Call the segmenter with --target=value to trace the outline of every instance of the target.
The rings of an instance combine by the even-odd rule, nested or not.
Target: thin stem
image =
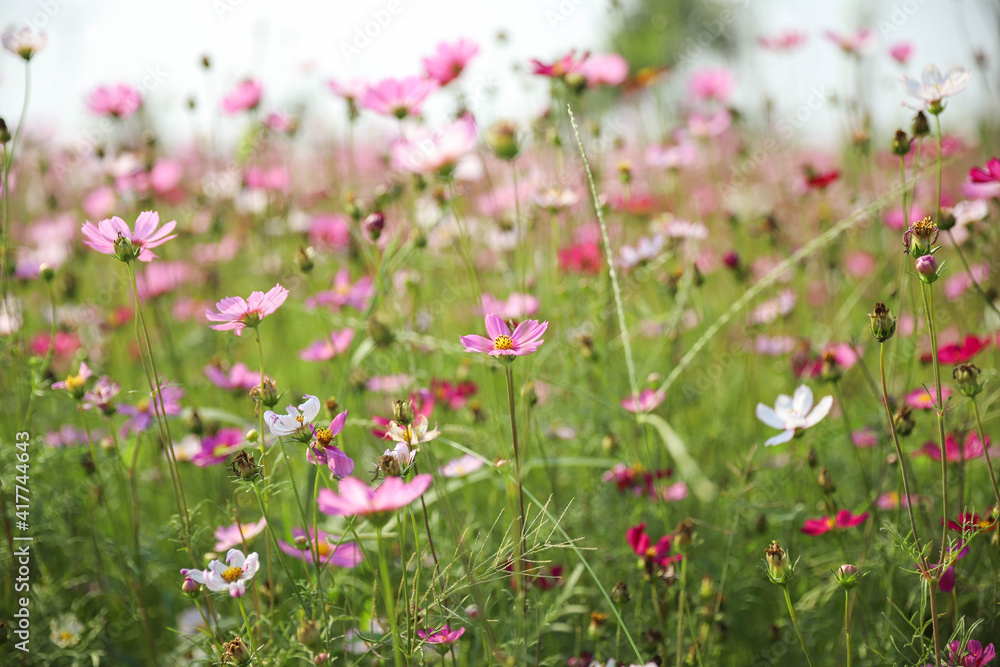
[[[522,559],[526,550],[525,535],[525,520],[524,499],[521,470],[521,465],[516,422],[516,414],[511,362],[507,362],[505,367],[509,413],[511,426],[513,449],[514,455],[516,483],[518,491],[518,525],[516,535],[515,558],[515,575],[522,616],[526,611],[523,566]]]
[[[885,343],[881,342],[880,347],[879,367],[882,390],[883,404],[886,410],[888,424],[895,448],[904,491],[904,501],[908,514],[912,532],[917,551],[922,551],[918,535],[912,508],[908,477],[904,463],[904,459],[890,406],[886,385],[884,357]]]
[[[850,633],[850,594],[849,590],[845,588],[845,630],[846,652],[846,657],[847,667],[851,667],[852,663],[852,659]]]
[[[1000,491],[992,464],[989,452],[989,448],[986,444],[985,438],[981,421],[980,411],[975,397],[973,396],[971,399],[974,409],[979,437],[982,444],[993,489],[995,498],[997,503],[998,510],[1000,510]]]
[[[688,558],[681,558],[681,569],[680,573],[678,598],[677,637],[677,650],[676,663],[677,667],[681,667],[684,655],[683,646],[683,631],[684,605],[686,594],[686,574]]]
[[[947,232],[953,247],[956,251],[974,288],[983,299],[988,306],[998,315],[1000,315],[1000,309],[989,297],[983,289],[980,283],[975,277],[961,247],[957,242],[954,237],[950,228]]]
[[[9,176],[21,132],[23,127],[30,94],[30,61],[25,61],[25,86],[23,103],[18,123],[10,144],[10,150],[8,154],[5,143],[3,154],[3,182],[2,186],[3,206],[3,228],[0,237],[0,282],[0,301],[6,300],[8,285],[8,272],[6,262],[8,248],[9,224],[8,204],[9,196]]]
[[[849,447],[853,452],[859,469],[859,473],[869,496],[871,495],[872,487],[871,482],[866,474],[859,450],[854,444],[852,436],[853,431],[848,414],[840,381],[835,381],[833,384],[841,410],[842,417],[846,431],[846,435]]]
[[[785,599],[792,623],[806,657],[806,659],[810,667],[815,667],[806,645],[804,637],[799,626],[787,586],[782,586]]]
[[[51,280],[45,280],[49,297],[52,321],[51,325],[49,342],[41,369],[43,373],[48,367],[51,361],[54,351],[57,329],[57,322],[55,298]],[[28,426],[33,410],[38,389],[35,385],[35,375],[32,371],[29,400],[20,429],[23,432]],[[6,255],[6,244],[0,248],[0,256]]]
[[[947,545],[947,520],[950,515],[948,510],[947,467],[947,456],[941,381],[936,330],[933,314],[933,291],[930,285],[922,283],[921,288],[931,343],[932,363],[934,375],[936,398],[935,410],[937,415],[939,442],[941,458],[942,512],[944,519],[942,526],[941,548],[939,566],[943,569]]]
[[[382,537],[381,527],[376,526],[376,536],[378,545],[379,565],[381,584],[384,599],[390,621],[393,638],[393,648],[394,660],[396,667],[403,667],[403,658],[401,648],[401,640],[395,606],[395,602],[392,591],[384,545]]]
[[[941,131],[940,117],[939,113],[934,115],[936,121],[938,144],[937,194],[936,199],[935,220],[939,222],[940,220],[941,195],[942,189],[942,181],[943,139]]]
[[[934,590],[937,579],[933,578],[927,580],[930,602],[930,610],[932,621],[932,627],[937,628],[937,619],[936,598]],[[934,632],[933,636],[934,650],[934,667],[940,667],[940,641],[938,633]]]

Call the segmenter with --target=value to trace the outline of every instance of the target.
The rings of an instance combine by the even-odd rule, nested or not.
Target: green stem
[[[57,329],[57,322],[55,298],[51,280],[45,280],[50,303],[51,313],[51,320],[50,339],[41,369],[43,373],[48,367],[51,362],[54,351]],[[23,431],[27,429],[33,410],[37,393],[39,388],[35,386],[35,375],[33,371],[32,372],[29,401],[19,430]],[[0,256],[6,255],[6,244],[0,247]]]
[[[975,396],[970,398],[973,404],[980,441],[982,444],[991,481],[998,509],[1000,512],[1000,491],[992,464],[989,452],[989,447],[987,446],[981,421],[980,411]]]
[[[845,588],[845,631],[847,667],[851,667],[852,663],[852,659],[850,633],[850,595],[849,590]]]
[[[792,623],[806,657],[809,667],[815,667],[806,645],[804,637],[799,626],[787,586],[782,586],[786,603]]]
[[[948,510],[947,465],[946,437],[945,433],[944,412],[936,330],[933,309],[933,291],[931,285],[921,283],[921,288],[931,343],[932,362],[936,395],[936,401],[935,410],[937,415],[938,431],[941,460],[942,508],[943,515],[939,567],[943,569],[947,545],[947,520],[950,516]]]
[[[376,526],[376,535],[378,546],[380,577],[384,600],[389,618],[393,637],[393,646],[394,662],[397,667],[403,667],[403,658],[401,648],[401,640],[395,606],[395,602],[390,580],[382,536],[381,527]]]
[[[681,558],[681,566],[679,582],[678,600],[677,637],[677,650],[676,663],[677,667],[681,667],[684,655],[683,646],[683,630],[684,606],[686,591],[686,574],[688,557]]]
[[[880,355],[879,362],[882,390],[883,404],[886,410],[888,424],[896,452],[904,493],[904,501],[908,514],[912,532],[917,551],[922,551],[918,535],[912,508],[908,477],[904,463],[904,459],[889,401],[886,385],[884,357],[885,345],[883,341],[880,345]]]
[[[943,139],[941,131],[940,115],[934,113],[936,122],[938,143],[938,167],[937,190],[935,214],[935,220],[940,222],[940,213],[942,186],[942,181]]]
[[[253,636],[250,622],[246,613],[245,607],[242,600],[242,596],[236,598],[245,626],[246,632],[246,636],[248,641],[252,641]],[[254,651],[254,649],[251,649],[251,655]]]
[[[511,362],[507,361],[505,366],[508,402],[514,457],[516,484],[518,491],[518,521],[516,534],[515,557],[514,567],[520,608],[523,616],[526,612],[526,592],[524,586],[523,558],[526,548],[524,497],[522,479],[520,455],[516,422],[516,414]]]
[[[970,266],[960,246],[956,241],[952,233],[951,228],[947,232],[953,247],[956,251],[974,288],[988,306],[998,315],[1000,315],[1000,309],[990,298],[983,289],[980,283],[976,279],[973,274]]]
[[[6,259],[8,251],[9,226],[8,202],[9,198],[9,176],[19,138],[23,127],[30,94],[30,61],[25,61],[25,87],[23,103],[18,123],[11,141],[9,154],[5,143],[3,154],[3,182],[2,186],[3,206],[3,228],[0,237],[0,301],[6,301],[8,282]]]

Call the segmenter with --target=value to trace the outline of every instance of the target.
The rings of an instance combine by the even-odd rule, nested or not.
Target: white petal
[[[778,396],[775,405],[775,411],[778,416],[783,419],[792,410],[793,402],[792,397],[782,394]]]
[[[230,566],[242,569],[245,561],[245,557],[241,550],[231,548],[227,554],[226,561]]]
[[[827,396],[820,400],[819,402],[809,415],[805,418],[803,426],[806,427],[810,427],[816,424],[824,418],[825,418],[832,408],[833,400],[832,396]]]
[[[779,418],[774,409],[762,403],[758,403],[756,407],[756,415],[758,419],[767,425],[773,428],[781,429],[785,429],[785,422],[783,419]]]
[[[787,430],[765,441],[764,446],[773,446],[789,442],[795,435],[795,430]]]
[[[310,395],[303,395],[307,400],[299,406],[305,423],[311,423],[316,418],[319,413],[321,405],[319,400],[317,397]]]
[[[813,405],[813,394],[810,388],[806,385],[800,385],[795,392],[793,402],[793,410],[800,416],[805,415]]]

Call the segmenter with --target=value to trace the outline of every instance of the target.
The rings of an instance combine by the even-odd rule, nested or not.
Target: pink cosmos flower
[[[284,112],[277,111],[269,113],[265,120],[265,126],[270,130],[277,133],[290,133],[297,128],[297,122],[295,118]]]
[[[722,67],[708,67],[693,72],[688,85],[689,91],[692,96],[701,101],[712,101],[724,104],[730,100],[735,84],[735,80],[730,70]]]
[[[807,34],[802,31],[788,29],[772,36],[762,36],[758,37],[758,43],[766,49],[773,51],[790,51],[801,47],[807,41]]]
[[[622,83],[628,76],[629,66],[627,61],[620,55],[613,53],[609,54],[593,54],[580,64],[577,71],[585,78],[588,88],[594,89],[603,86],[616,86]]]
[[[1000,183],[1000,159],[993,157],[987,163],[984,168],[974,167],[970,169],[969,176],[973,183]]]
[[[368,86],[361,100],[361,106],[377,113],[401,119],[411,115],[419,115],[423,103],[430,94],[436,87],[434,82],[416,77],[408,77],[401,79],[387,78]]]
[[[190,462],[199,467],[205,467],[221,463],[227,460],[232,454],[241,449],[244,443],[244,433],[240,428],[231,427],[220,429],[216,434],[205,436],[201,441],[201,449],[190,456]]]
[[[317,214],[310,223],[308,231],[310,243],[319,249],[331,250],[350,247],[350,223],[345,216],[337,214]]]
[[[943,290],[946,297],[952,301],[959,299],[967,290],[973,286],[973,279],[977,283],[981,284],[989,278],[990,272],[990,266],[985,262],[979,264],[971,265],[969,272],[957,274],[946,279]]]
[[[379,376],[372,377],[366,382],[365,387],[368,391],[379,393],[396,393],[412,385],[413,381],[413,377],[409,375],[400,373],[391,375]]]
[[[227,372],[218,365],[212,364],[204,368],[204,373],[211,383],[221,389],[232,391],[249,391],[260,384],[260,371],[251,371],[243,362],[237,362]]]
[[[245,110],[253,110],[258,106],[262,95],[262,86],[261,82],[255,79],[248,79],[241,82],[227,95],[221,100],[221,107],[224,112],[228,114],[235,114]]]
[[[332,79],[328,81],[328,86],[334,94],[344,99],[352,102],[360,99],[364,94],[367,88],[367,82],[359,78],[344,80],[336,80]]]
[[[980,440],[977,432],[973,431],[967,435],[963,445],[959,446],[956,436],[952,434],[948,434],[945,439],[945,452],[947,462],[954,463],[981,458],[984,454],[984,443]],[[913,456],[927,456],[940,463],[941,459],[940,444],[934,440],[925,443],[917,450],[913,452]],[[986,437],[985,447],[989,448],[990,440]]]
[[[662,491],[663,499],[668,502],[675,502],[683,500],[688,497],[688,485],[683,481],[679,481],[665,487]]]
[[[350,270],[346,267],[342,267],[335,276],[332,289],[319,292],[313,297],[309,297],[305,302],[306,307],[325,306],[337,312],[344,306],[349,306],[359,310],[365,310],[374,293],[373,279],[369,276],[363,276],[352,284],[350,278]]]
[[[432,481],[432,474],[419,474],[408,483],[398,477],[387,477],[379,487],[372,489],[362,481],[352,477],[341,480],[339,484],[339,495],[328,489],[320,489],[317,502],[320,511],[328,515],[341,516],[367,516],[376,522],[388,519],[388,514],[409,504],[421,496],[429,487]]]
[[[722,109],[710,114],[703,114],[695,112],[688,115],[687,120],[687,130],[691,137],[705,139],[717,137],[724,133],[731,125],[732,121],[732,117],[730,113],[727,109]]]
[[[212,560],[207,570],[182,569],[180,574],[206,586],[211,591],[228,591],[232,597],[240,597],[246,593],[246,584],[251,581],[259,568],[259,558],[257,553],[252,553],[247,557],[239,549],[230,549],[227,555],[225,564],[218,560]]]
[[[419,637],[429,644],[442,645],[450,645],[459,639],[466,632],[464,627],[452,631],[449,626],[446,624],[437,629],[425,630],[418,630],[417,633]]]
[[[424,68],[428,78],[435,81],[439,86],[445,86],[460,75],[469,62],[479,51],[478,45],[474,42],[464,39],[460,39],[453,43],[442,42],[437,45],[435,52],[432,56],[423,59]]]
[[[893,45],[890,49],[889,53],[892,58],[902,65],[906,65],[913,54],[914,48],[912,44],[908,42],[904,42]]]
[[[266,519],[262,517],[259,521],[250,523],[243,523],[241,529],[241,524],[235,523],[228,526],[220,526],[214,531],[214,535],[217,541],[213,549],[214,551],[219,552],[242,545],[244,541],[248,542],[263,531],[267,524]]]
[[[540,339],[547,329],[548,322],[539,323],[535,320],[525,320],[519,323],[512,334],[504,320],[498,315],[492,313],[486,315],[485,320],[486,328],[490,338],[486,338],[476,335],[460,336],[460,341],[465,347],[466,352],[486,353],[492,356],[522,356],[535,352],[544,341]]]
[[[157,230],[159,223],[159,214],[153,211],[141,212],[136,220],[134,233],[122,219],[116,216],[101,221],[96,225],[88,221],[83,225],[81,230],[84,237],[84,243],[98,252],[115,256],[122,261],[128,262],[136,258],[144,262],[153,261],[157,256],[151,249],[159,246],[176,237],[176,234],[170,234],[176,226],[176,221],[170,221]]]
[[[907,106],[915,110],[927,110],[940,105],[943,99],[957,94],[966,88],[971,80],[971,72],[968,68],[955,67],[951,68],[946,75],[942,75],[939,69],[934,64],[929,64],[924,68],[920,82],[909,76],[903,76],[903,82],[909,94],[918,99],[919,103]]]
[[[627,529],[626,534],[626,540],[635,553],[648,563],[663,567],[680,558],[680,556],[670,556],[671,546],[671,539],[669,535],[665,535],[658,540],[654,546],[650,537],[646,532],[646,522],[642,522]]]
[[[813,395],[811,389],[806,385],[801,385],[796,390],[793,398],[783,394],[778,397],[774,408],[758,402],[756,409],[756,415],[759,420],[774,428],[783,429],[782,433],[772,437],[765,442],[765,446],[772,446],[788,442],[794,437],[797,430],[808,428],[815,425],[827,415],[832,407],[833,401],[832,396],[824,397],[813,409]]]
[[[904,400],[905,404],[913,409],[920,409],[929,410],[934,408],[934,403],[936,399],[936,392],[933,386],[916,389],[907,394]],[[942,400],[946,402],[952,394],[951,388],[943,385],[942,390]]]
[[[674,145],[668,146],[653,144],[648,147],[644,155],[644,159],[647,166],[668,169],[680,169],[692,166],[697,163],[699,155],[697,145],[688,140],[682,140]]]
[[[511,293],[505,301],[498,299],[489,293],[483,293],[481,299],[483,316],[489,313],[496,313],[505,320],[519,320],[534,314],[538,309],[539,303],[537,298],[527,294]]]
[[[852,442],[856,448],[872,448],[876,446],[878,441],[877,434],[869,426],[861,429],[853,431],[851,435]]]
[[[460,118],[434,133],[422,128],[410,132],[406,138],[396,142],[392,148],[392,168],[411,173],[427,175],[438,174],[444,177],[452,175],[461,158],[474,148],[477,138],[477,128],[472,115],[467,113]]]
[[[938,363],[949,365],[955,365],[969,362],[982,351],[989,347],[991,340],[991,336],[978,337],[974,335],[968,335],[960,342],[943,345],[938,349]],[[921,362],[930,363],[932,359],[931,352],[921,355]]]
[[[575,50],[571,50],[561,59],[551,64],[545,64],[536,59],[531,59],[532,73],[534,74],[551,78],[563,78],[568,74],[578,71],[581,66],[589,56],[589,53],[584,53],[577,59]]]
[[[330,567],[352,568],[360,564],[363,559],[362,553],[355,542],[343,542],[336,546],[339,536],[329,534],[321,530],[315,532],[311,526],[306,530],[297,527],[292,529],[293,540],[305,539],[306,548],[302,549],[281,540],[278,541],[279,547],[284,553],[302,560],[310,565],[315,565],[313,542],[321,564]]]
[[[54,383],[50,386],[52,390],[64,390],[72,394],[78,394],[80,398],[83,396],[86,382],[93,374],[85,362],[81,362],[77,376],[68,376],[66,380]]]
[[[113,86],[99,86],[90,92],[86,104],[91,111],[98,114],[111,116],[115,118],[126,118],[138,110],[142,104],[142,98],[140,92],[127,84],[120,83]]]
[[[171,292],[186,283],[199,280],[198,272],[189,264],[183,261],[161,262],[151,264],[136,276],[138,298],[143,302]]]
[[[139,401],[136,405],[124,404],[119,407],[119,412],[130,417],[122,426],[120,432],[123,438],[130,433],[138,433],[147,429],[152,422],[155,415],[152,396]],[[179,415],[181,411],[180,399],[184,397],[184,391],[181,387],[174,385],[166,385],[161,379],[160,388],[163,412],[167,416]],[[159,398],[156,403],[160,403]]]
[[[997,656],[992,642],[984,648],[979,641],[970,639],[962,650],[962,642],[958,640],[953,641],[948,645],[950,663],[957,667],[981,667],[987,665]]]
[[[266,293],[256,291],[251,293],[250,297],[246,300],[241,297],[226,297],[216,304],[217,312],[206,308],[206,318],[211,321],[223,323],[211,326],[213,330],[224,331],[232,330],[237,336],[241,336],[242,330],[247,327],[254,328],[267,316],[274,313],[284,302],[288,295],[288,290],[277,284]]]
[[[665,392],[659,391],[655,391],[649,388],[644,388],[639,394],[638,399],[633,394],[621,401],[621,406],[627,410],[634,413],[643,413],[650,412],[665,401]]]
[[[121,390],[120,384],[112,380],[107,376],[101,376],[91,389],[85,393],[81,402],[84,410],[99,410],[106,415],[112,415],[117,409],[113,402],[115,398]]]
[[[866,55],[875,44],[876,38],[874,32],[870,29],[861,29],[853,33],[845,34],[840,34],[831,30],[825,30],[824,35],[840,47],[843,52],[850,55],[861,56]]]
[[[842,510],[837,513],[836,518],[826,517],[819,519],[810,519],[806,520],[801,530],[802,533],[814,536],[823,534],[836,528],[846,528],[858,526],[864,523],[870,515],[867,511],[859,515],[853,515],[849,510]]]
[[[329,337],[321,339],[312,343],[305,349],[299,352],[299,358],[305,361],[325,361],[333,358],[349,349],[354,337],[354,330],[349,327],[332,332]]]
[[[4,48],[28,62],[38,52],[45,48],[47,41],[47,36],[30,25],[25,25],[19,29],[12,26],[8,27],[2,34],[2,43]]]
[[[457,478],[466,476],[482,468],[485,463],[481,458],[468,454],[466,454],[451,460],[439,467],[439,472],[443,478]]]
[[[328,428],[315,429],[313,433],[314,440],[307,447],[307,461],[315,465],[327,466],[332,476],[337,479],[348,477],[354,471],[354,461],[338,447],[332,444],[334,438],[341,433],[346,423],[348,411],[344,411],[333,418]],[[306,427],[311,429],[311,423]]]

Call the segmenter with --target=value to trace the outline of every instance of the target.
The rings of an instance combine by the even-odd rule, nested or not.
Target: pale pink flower
[[[374,287],[372,278],[364,275],[352,284],[349,269],[345,266],[340,269],[334,279],[333,289],[319,292],[313,297],[308,298],[305,302],[306,307],[324,306],[338,312],[343,306],[349,306],[363,311],[374,294]]]
[[[477,138],[477,130],[475,122],[471,114],[464,114],[461,118],[445,126],[437,132],[433,133],[423,128],[411,131],[406,138],[398,141],[392,146],[392,166],[396,169],[410,173],[428,175],[437,173],[443,176],[450,176],[461,158],[474,148]]]
[[[772,36],[763,36],[758,37],[758,43],[766,49],[773,51],[790,51],[798,48],[805,44],[808,35],[803,31],[787,29]]]
[[[379,487],[373,489],[359,479],[348,477],[339,482],[339,494],[325,488],[319,490],[317,504],[320,511],[326,514],[336,516],[370,516],[376,521],[390,513],[409,504],[421,496],[429,487],[432,481],[432,474],[418,474],[409,483],[398,477],[387,477]]]
[[[439,472],[442,477],[449,478],[463,477],[472,473],[480,469],[486,463],[480,458],[470,454],[469,453],[449,461],[439,468]]]
[[[365,386],[368,391],[379,393],[396,393],[409,387],[413,382],[412,376],[405,374],[393,374],[395,375],[376,376],[371,378],[366,382]]]
[[[629,66],[627,61],[620,55],[613,53],[609,54],[592,54],[576,69],[585,79],[588,87],[592,89],[602,86],[616,86],[622,83],[628,76]]]
[[[920,82],[910,76],[904,76],[902,80],[908,93],[920,101],[915,104],[903,104],[915,110],[932,110],[940,105],[943,99],[957,94],[966,88],[971,80],[971,72],[968,68],[952,67],[946,75],[942,75],[939,69],[933,64],[929,64],[924,68]]]
[[[853,431],[851,434],[851,438],[854,445],[859,448],[872,448],[876,446],[878,441],[877,434],[870,428],[866,427],[859,430]]]
[[[97,188],[88,193],[84,198],[82,204],[82,208],[87,217],[92,218],[103,218],[112,212],[115,206],[117,199],[113,188],[105,185]]]
[[[221,107],[223,111],[229,114],[235,114],[245,110],[253,110],[259,105],[263,90],[261,82],[255,79],[248,79],[241,82],[227,95],[221,100]]]
[[[235,523],[228,526],[221,526],[216,529],[214,535],[217,541],[213,549],[214,551],[219,552],[242,545],[244,541],[248,542],[263,531],[267,524],[266,519],[262,517],[259,521],[248,523]]]
[[[971,265],[969,272],[958,273],[946,279],[944,283],[944,293],[947,298],[952,301],[956,300],[967,290],[973,286],[973,278],[977,284],[981,285],[989,278],[990,272],[990,268],[988,263],[984,262],[976,265]]]
[[[308,531],[300,528],[292,528],[292,535],[295,540],[306,538],[306,548],[301,549],[294,545],[278,540],[279,547],[284,553],[303,560],[310,565],[315,565],[314,549],[318,554],[321,564],[332,567],[352,568],[361,563],[363,555],[355,542],[343,542],[335,546],[340,538],[336,535],[330,535],[321,530],[314,532],[313,528],[309,526]]]
[[[318,248],[330,250],[350,247],[350,223],[345,216],[338,214],[329,214],[325,213],[316,215],[310,223],[308,231],[310,243]]]
[[[633,395],[626,398],[621,401],[622,407],[631,412],[636,413],[641,413],[650,412],[664,402],[666,394],[662,391],[655,391],[646,387],[639,394],[638,399]]]
[[[332,79],[328,81],[328,86],[334,94],[346,100],[354,102],[360,99],[364,94],[368,86],[367,82],[359,78],[353,78],[346,80],[338,80]]]
[[[158,158],[148,176],[149,183],[153,190],[158,194],[165,194],[170,192],[176,188],[180,183],[183,175],[183,167],[179,161],[167,158]]]
[[[912,44],[908,42],[904,42],[893,45],[888,52],[892,58],[902,65],[906,65],[913,54],[914,48]]]
[[[538,299],[528,294],[511,293],[505,301],[498,299],[489,293],[483,293],[481,298],[482,308],[482,314],[496,313],[505,320],[520,320],[534,314],[538,310],[539,304]]]
[[[159,214],[153,211],[141,212],[136,220],[134,233],[124,221],[117,216],[101,221],[96,225],[88,221],[82,227],[82,233],[85,239],[84,243],[93,249],[105,254],[114,255],[119,259],[126,262],[136,259],[147,263],[158,256],[152,250],[177,236],[169,233],[176,227],[176,221],[170,221],[157,230],[159,223]]]
[[[460,39],[453,43],[441,42],[437,45],[435,52],[432,56],[423,59],[424,68],[428,78],[435,81],[440,86],[445,86],[460,75],[470,61],[479,51],[478,45],[474,42],[464,39]]]
[[[216,304],[217,312],[207,309],[206,316],[208,320],[222,324],[212,325],[211,328],[220,331],[232,330],[237,336],[241,336],[242,330],[247,327],[254,328],[267,316],[274,313],[284,302],[288,295],[288,290],[277,284],[266,293],[256,291],[251,293],[250,297],[246,300],[241,297],[226,297]]]
[[[665,146],[657,144],[653,144],[648,147],[644,155],[645,163],[651,167],[671,169],[680,169],[692,166],[697,163],[699,154],[697,146],[689,141],[683,140],[672,146]]]
[[[704,139],[716,137],[724,133],[731,125],[732,121],[732,117],[730,113],[727,109],[722,109],[710,114],[691,113],[687,118],[687,130],[691,137]]]
[[[284,112],[278,111],[269,113],[265,120],[266,127],[273,132],[280,133],[289,133],[296,129],[297,123],[295,119],[290,115]]]
[[[361,99],[361,106],[377,113],[402,119],[410,115],[418,115],[425,100],[436,87],[432,81],[413,76],[400,79],[388,78],[369,85]]]
[[[260,384],[260,371],[251,371],[243,362],[238,362],[229,369],[228,373],[220,367],[214,364],[204,367],[204,373],[208,380],[218,388],[230,391],[249,391]]]
[[[120,83],[112,86],[99,86],[90,92],[86,102],[88,107],[92,112],[117,118],[126,118],[138,110],[142,104],[142,98],[140,92],[127,84]]]
[[[200,279],[197,273],[189,263],[182,261],[160,262],[151,264],[140,273],[136,274],[137,292],[139,299],[145,301],[171,292],[186,283]]]
[[[766,440],[764,446],[772,446],[788,442],[795,436],[796,431],[813,426],[827,416],[833,405],[832,395],[825,397],[813,408],[813,391],[806,385],[801,385],[796,390],[793,397],[782,394],[778,398],[773,408],[762,403],[757,403],[756,414],[758,419],[773,428],[782,429],[781,433]]]
[[[662,495],[664,500],[670,502],[675,502],[683,500],[688,496],[688,485],[683,481],[679,481],[663,488]]]
[[[440,429],[429,429],[429,419],[424,415],[419,413],[411,424],[403,425],[395,421],[390,421],[386,432],[385,437],[394,441],[408,445],[416,450],[420,444],[434,440],[440,435]]]
[[[354,330],[348,327],[338,331],[332,332],[329,337],[321,339],[312,343],[305,349],[299,352],[299,358],[305,361],[326,361],[348,350],[354,337]]]
[[[866,55],[874,45],[877,37],[871,29],[861,29],[853,33],[843,34],[838,33],[832,30],[825,30],[824,35],[836,44],[845,53],[858,56]]]
[[[869,253],[861,251],[856,251],[847,254],[844,258],[844,267],[847,274],[854,278],[861,278],[869,275],[875,270],[877,262],[874,256]]]
[[[6,29],[2,36],[3,47],[12,53],[28,61],[47,45],[47,36],[43,33],[30,26],[26,25],[17,30],[13,25]]]
[[[475,352],[486,353],[492,356],[521,356],[535,352],[544,341],[540,339],[547,329],[548,322],[539,323],[535,320],[525,320],[518,324],[513,333],[499,315],[491,313],[485,316],[486,329],[490,337],[486,338],[476,335],[460,336],[460,341],[465,347],[465,352]]]
[[[722,67],[708,67],[693,72],[689,81],[689,93],[698,100],[705,101],[713,101],[725,104],[730,100],[735,84],[735,80],[730,70]]]

